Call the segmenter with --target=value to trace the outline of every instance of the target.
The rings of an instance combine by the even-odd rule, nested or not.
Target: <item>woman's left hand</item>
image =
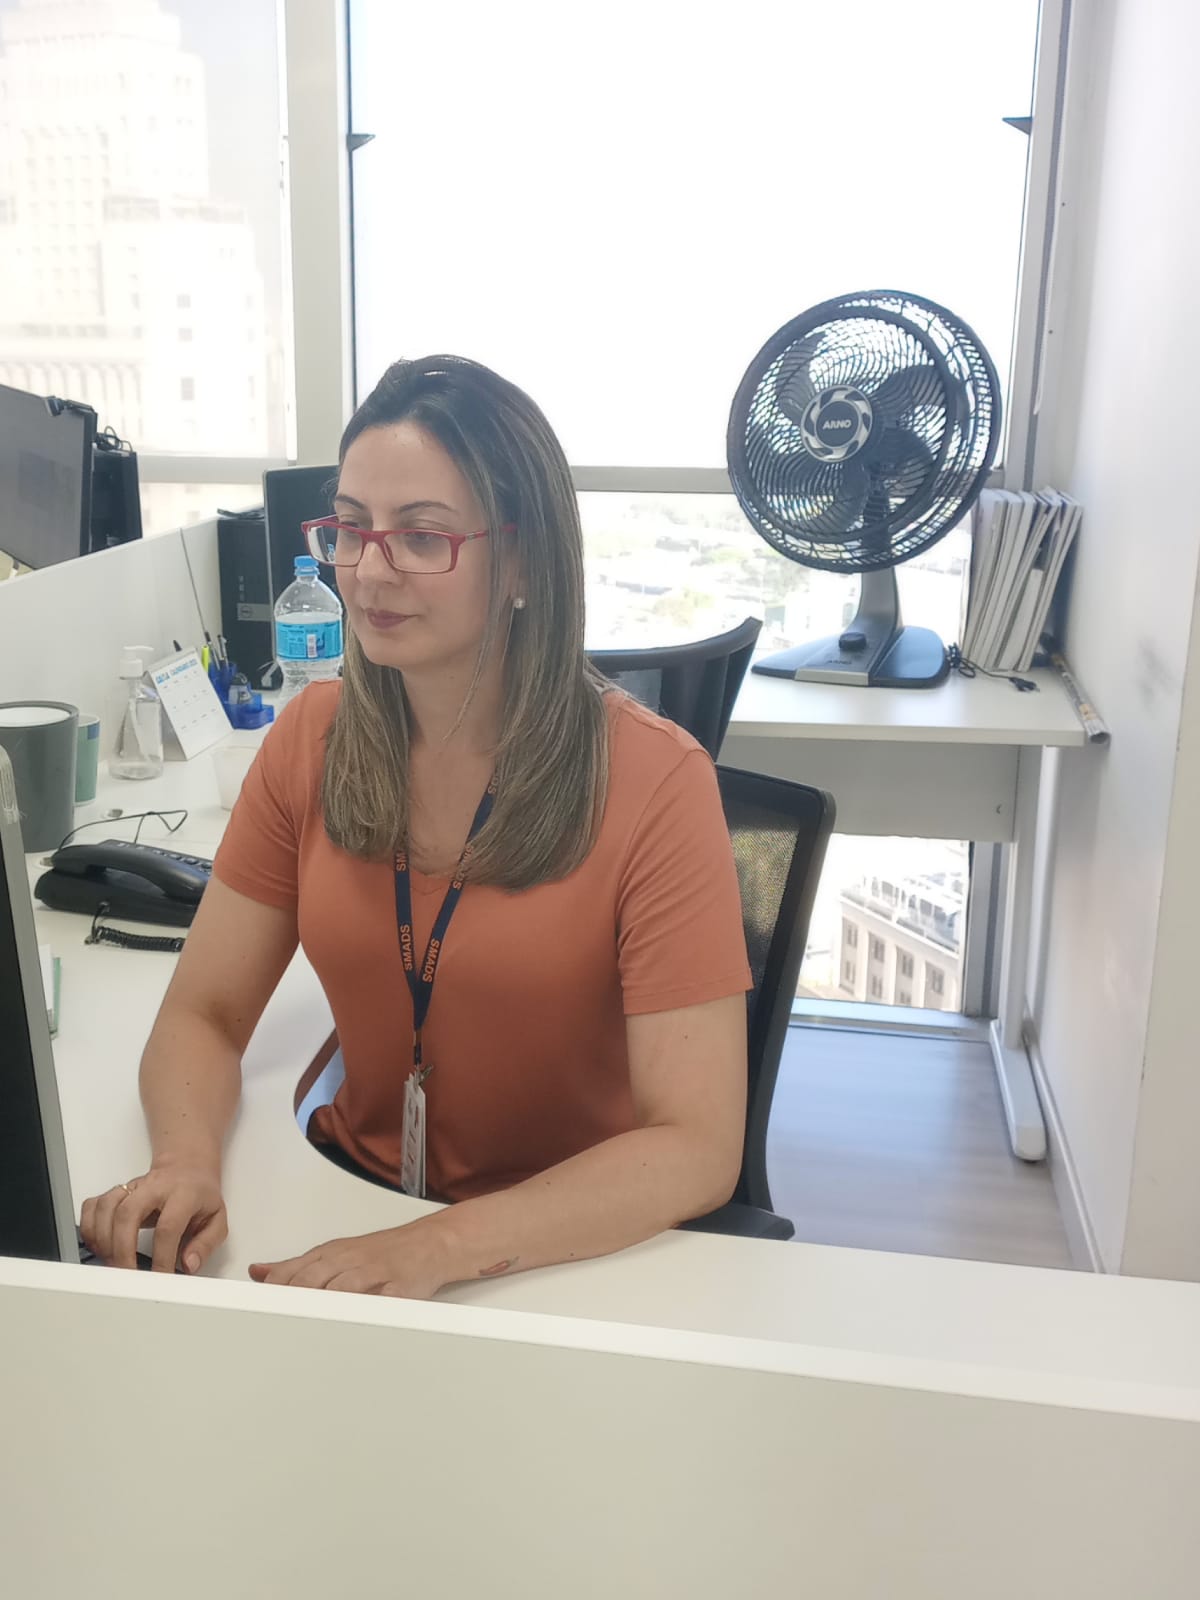
[[[436,1229],[430,1227],[430,1218],[400,1227],[324,1243],[293,1259],[250,1265],[249,1276],[258,1282],[427,1300],[452,1279],[447,1270],[445,1254]]]

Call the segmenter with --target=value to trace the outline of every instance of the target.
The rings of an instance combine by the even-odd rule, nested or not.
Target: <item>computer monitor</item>
[[[0,1109],[0,1255],[77,1262],[79,1253],[38,948],[12,768],[7,753],[0,747]]]
[[[0,549],[25,566],[40,568],[85,554],[90,550],[93,452],[97,419],[91,407],[39,396],[0,384]]]
[[[264,504],[273,603],[294,579],[294,556],[308,553],[300,528],[302,522],[330,515],[332,491],[337,479],[338,467],[332,465],[321,467],[300,467],[269,470],[263,474]]]

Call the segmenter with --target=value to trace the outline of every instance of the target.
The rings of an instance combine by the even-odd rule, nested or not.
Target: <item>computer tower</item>
[[[90,520],[90,548],[93,552],[142,538],[142,532],[137,455],[130,447],[111,433],[97,433],[92,458],[92,490]]]
[[[274,661],[273,613],[275,601],[293,580],[295,556],[307,553],[300,524],[328,514],[337,467],[274,469],[263,474],[264,507],[238,516],[218,518],[218,542],[222,627],[230,656],[255,689],[278,687],[279,676]]]
[[[273,603],[265,521],[261,508],[238,516],[218,517],[218,554],[221,612],[221,627],[231,660],[243,671],[254,689],[270,687],[274,668]]]

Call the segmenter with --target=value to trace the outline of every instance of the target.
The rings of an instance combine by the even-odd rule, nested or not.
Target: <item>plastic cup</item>
[[[74,798],[77,805],[90,802],[96,799],[100,742],[100,719],[94,715],[80,713],[78,721],[75,790]]]
[[[255,759],[259,747],[257,743],[251,745],[238,745],[222,744],[211,751],[217,784],[219,805],[226,810],[232,810],[236,802],[244,779]]]

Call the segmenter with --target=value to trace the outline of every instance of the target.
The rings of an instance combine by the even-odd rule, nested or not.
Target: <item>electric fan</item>
[[[750,364],[732,404],[727,437],[729,474],[737,499],[753,527],[779,554],[820,570],[863,574],[857,615],[840,634],[800,645],[756,663],[753,671],[799,680],[895,687],[932,687],[946,678],[947,651],[936,633],[902,625],[894,566],[928,549],[958,522],[984,487],[1000,435],[999,385],[992,361],[970,328],[938,304],[899,291],[868,291],[830,299],[795,318],[773,336]]]

